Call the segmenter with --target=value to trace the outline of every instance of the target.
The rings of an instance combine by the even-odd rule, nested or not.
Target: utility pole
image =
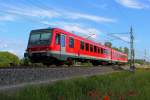
[[[145,48],[145,53],[144,60],[146,66],[147,56],[147,52]]]
[[[130,32],[130,71],[134,72],[135,70],[135,58],[134,60],[135,57],[134,46],[134,42],[133,29],[131,25]]]

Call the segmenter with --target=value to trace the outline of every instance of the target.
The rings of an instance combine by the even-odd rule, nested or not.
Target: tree
[[[14,66],[19,64],[19,62],[20,62],[18,57],[16,55],[9,52],[0,52],[0,67]]]
[[[31,61],[27,58],[22,58],[20,61],[20,65],[22,65],[25,66],[23,65],[27,66],[31,65]]]
[[[129,48],[125,47],[124,48],[124,53],[129,54]]]
[[[145,64],[145,60],[141,59],[135,59],[135,63],[141,64],[141,65]]]
[[[120,50],[116,47],[112,47],[113,49],[118,51]]]
[[[125,52],[124,51],[122,47],[119,47],[119,51],[121,52]]]
[[[105,44],[104,45],[111,48],[112,47],[112,43],[110,42],[105,42]]]

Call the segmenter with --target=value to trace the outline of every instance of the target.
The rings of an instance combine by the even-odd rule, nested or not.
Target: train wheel
[[[67,65],[69,66],[73,66],[75,64],[75,60],[74,60],[70,58],[68,58],[67,61]]]
[[[99,64],[99,62],[95,61],[93,61],[91,62],[93,66],[98,66]]]
[[[101,64],[105,66],[106,64],[107,66],[107,62],[102,62]]]
[[[58,66],[63,66],[64,64],[64,62],[62,61],[59,61],[55,62],[55,65]]]
[[[42,64],[48,67],[53,64],[46,62],[48,63],[44,63]]]
[[[92,65],[94,66],[98,66],[99,64],[95,62],[93,62]]]

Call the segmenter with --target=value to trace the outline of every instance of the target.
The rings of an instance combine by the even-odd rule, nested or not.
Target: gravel
[[[110,67],[104,67],[100,66],[102,67],[72,67],[52,68],[24,68],[18,69],[20,68],[14,69],[0,69],[0,90],[2,89],[14,87],[14,86],[16,87],[22,84],[27,83],[27,85],[34,82],[34,83],[43,82],[50,81],[48,82],[55,80],[60,80],[68,78],[83,76],[88,76],[98,74],[102,74],[115,71]]]

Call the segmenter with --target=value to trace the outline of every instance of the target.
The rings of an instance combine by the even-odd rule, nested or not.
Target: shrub
[[[0,67],[6,67],[19,65],[19,61],[20,62],[18,57],[16,55],[9,52],[0,52]]]
[[[31,63],[29,59],[27,58],[22,58],[20,61],[20,65],[27,66],[31,65]]]

